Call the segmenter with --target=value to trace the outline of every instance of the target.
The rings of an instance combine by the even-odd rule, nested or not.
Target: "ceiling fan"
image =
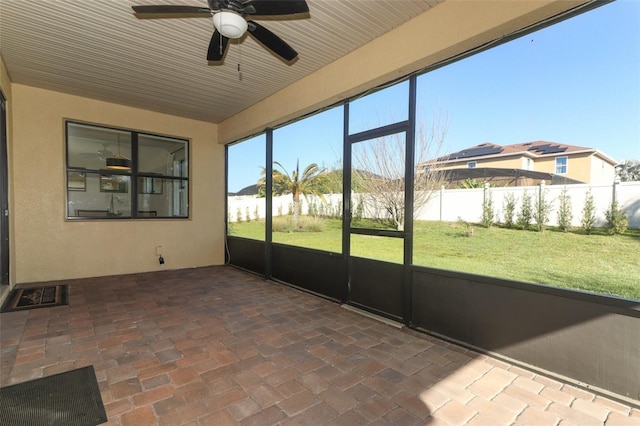
[[[207,0],[209,7],[173,5],[149,5],[131,6],[139,19],[168,18],[205,17],[212,17],[215,29],[209,44],[207,55],[207,61],[222,63],[229,44],[229,39],[239,39],[247,32],[266,48],[287,62],[292,61],[299,55],[292,47],[271,31],[252,20],[248,20],[249,17],[267,17],[272,20],[277,19],[300,19],[310,12],[306,0]]]

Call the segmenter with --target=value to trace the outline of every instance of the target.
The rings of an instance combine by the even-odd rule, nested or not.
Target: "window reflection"
[[[188,217],[188,144],[185,140],[144,134],[71,122],[67,122],[67,218],[184,218]],[[138,155],[133,156],[135,144]]]

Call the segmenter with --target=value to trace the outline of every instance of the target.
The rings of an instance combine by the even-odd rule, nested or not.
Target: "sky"
[[[428,127],[435,122],[447,128],[439,155],[487,142],[504,145],[540,140],[594,148],[615,160],[640,160],[640,0],[618,0],[593,10],[425,74],[418,78],[418,118]],[[292,170],[299,158],[301,168],[313,162],[330,167],[342,159],[342,108],[336,108],[274,131],[274,160],[281,162],[287,171]],[[406,119],[407,82],[353,101],[350,107],[350,133]],[[229,157],[229,191],[237,191],[256,182],[264,165],[264,135],[231,147]]]

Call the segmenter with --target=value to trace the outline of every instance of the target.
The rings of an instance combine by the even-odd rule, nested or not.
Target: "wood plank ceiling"
[[[349,1],[327,0],[307,0],[311,18],[285,21],[256,20],[285,40],[300,53],[298,60],[291,65],[284,63],[249,37],[238,44],[233,41],[223,65],[210,65],[206,60],[206,51],[214,27],[210,19],[194,18],[141,20],[134,17],[131,5],[170,4],[206,6],[206,0],[0,0],[0,53],[13,82],[210,122],[218,123],[352,51],[433,7],[441,0],[355,0]]]

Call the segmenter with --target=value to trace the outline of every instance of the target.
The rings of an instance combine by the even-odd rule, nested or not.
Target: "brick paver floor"
[[[399,329],[345,309],[334,303],[226,266],[66,281],[70,286],[70,305],[0,315],[1,347],[1,386],[5,386],[89,365],[95,368],[110,425],[304,425],[420,424],[439,425],[640,425],[640,410],[408,329]]]

